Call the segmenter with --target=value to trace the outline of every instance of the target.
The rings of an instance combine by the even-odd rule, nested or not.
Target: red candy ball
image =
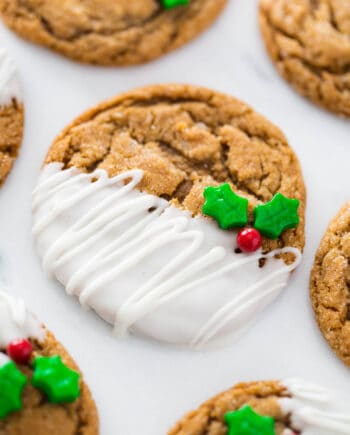
[[[255,252],[257,250],[261,247],[262,243],[262,237],[259,231],[254,228],[244,228],[239,231],[239,232],[237,236],[237,244],[241,251],[247,253]]]
[[[12,360],[18,364],[25,364],[29,362],[33,349],[31,343],[26,339],[18,339],[9,343],[7,347],[7,353],[8,355]]]

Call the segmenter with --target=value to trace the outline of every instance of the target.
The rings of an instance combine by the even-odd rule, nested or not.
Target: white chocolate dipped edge
[[[12,60],[4,49],[0,48],[0,106],[5,106],[11,104],[12,100],[15,99],[19,102],[22,101],[21,89],[18,78],[16,66]]]
[[[350,407],[349,403],[342,403],[335,400],[331,392],[326,389],[298,379],[290,379],[282,382],[289,392],[292,397],[279,399],[279,403],[281,408],[284,413],[289,415],[293,428],[298,430],[303,435],[350,435]],[[293,432],[289,430],[285,430],[283,435],[289,435]]]
[[[202,216],[192,217],[189,213],[156,196],[141,192],[136,188],[143,176],[143,171],[135,169],[111,178],[101,169],[86,175],[76,168],[62,170],[61,163],[51,163],[43,168],[38,184],[33,194],[33,236],[45,270],[64,285],[68,294],[76,295],[83,306],[92,308],[104,319],[113,325],[116,334],[122,336],[131,332],[174,344],[200,347],[209,344],[220,344],[237,335],[269,304],[275,299],[286,285],[291,271],[296,268],[301,259],[301,252],[291,246],[262,255],[261,249],[253,254],[234,253],[235,232],[220,230],[215,222]],[[281,253],[293,253],[295,258],[292,264],[286,265],[283,260],[274,257]],[[265,266],[259,267],[260,258],[267,259]]]
[[[28,339],[31,338],[43,341],[46,334],[45,330],[41,323],[27,310],[22,300],[13,298],[7,293],[1,290],[0,291],[0,349],[4,350],[11,341],[18,339],[24,338]],[[0,364],[5,361],[6,356],[0,353]]]

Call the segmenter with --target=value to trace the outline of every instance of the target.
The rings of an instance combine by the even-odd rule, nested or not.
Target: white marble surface
[[[237,381],[301,376],[345,392],[350,387],[349,372],[334,356],[322,338],[315,324],[308,297],[308,279],[314,253],[328,222],[345,200],[350,199],[349,158],[350,154],[350,123],[321,110],[300,97],[278,76],[266,55],[260,39],[256,17],[257,0],[231,0],[224,14],[208,32],[184,48],[150,65],[126,69],[106,69],[79,65],[22,41],[0,25],[0,43],[9,49],[19,66],[26,107],[26,121],[25,138],[20,158],[0,195],[0,254],[3,260],[0,271],[13,286],[13,293],[22,296],[28,304],[67,347],[79,363],[93,392],[99,408],[102,435],[124,434],[162,435],[185,412],[195,407],[201,402]],[[269,118],[284,130],[301,161],[308,190],[307,227],[307,242],[303,264],[294,275],[283,296],[263,314],[257,324],[244,337],[229,348],[203,353],[196,353],[167,347],[133,338],[127,341],[117,341],[112,337],[110,327],[91,313],[83,312],[77,302],[69,299],[59,285],[45,278],[33,249],[31,237],[30,195],[47,149],[56,134],[71,120],[91,105],[129,88],[156,82],[186,82],[204,85],[240,97]]]

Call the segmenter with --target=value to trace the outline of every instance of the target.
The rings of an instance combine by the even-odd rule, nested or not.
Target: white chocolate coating
[[[332,393],[323,388],[313,385],[301,380],[291,379],[282,382],[287,388],[292,398],[287,398],[279,399],[279,403],[281,408],[286,414],[290,414],[291,422],[294,428],[298,430],[303,435],[350,435],[350,407],[349,403],[337,403],[332,396]],[[290,433],[287,429],[283,435],[289,435]]]
[[[55,277],[65,286],[68,293],[78,296],[82,305],[92,308],[108,322],[114,325],[115,333],[121,336],[129,331],[170,343],[198,347],[213,341],[220,343],[240,333],[280,292],[287,282],[290,273],[299,263],[302,254],[296,249],[286,247],[283,251],[295,254],[295,262],[288,266],[281,260],[274,257],[279,251],[263,255],[260,250],[252,255],[234,253],[235,232],[220,230],[215,222],[202,216],[193,217],[186,211],[179,209],[163,199],[140,191],[135,188],[142,179],[143,172],[139,170],[130,171],[110,179],[105,171],[97,170],[90,174],[81,173],[77,168],[62,170],[61,164],[53,163],[44,167],[37,187],[33,194],[34,237],[39,255],[48,274]],[[269,258],[263,268],[258,267],[259,258]]]
[[[13,98],[18,101],[22,100],[21,94],[21,90],[17,74],[17,70],[14,63],[5,50],[0,49],[0,106],[4,106],[10,104]]]
[[[6,293],[0,290],[0,349],[5,349],[10,342],[16,339],[25,338],[35,338],[42,342],[45,336],[45,331],[40,323],[32,314],[28,312],[22,300],[14,299]]]
[[[9,357],[5,354],[0,352],[0,368],[4,366],[5,365],[10,362],[10,361]]]

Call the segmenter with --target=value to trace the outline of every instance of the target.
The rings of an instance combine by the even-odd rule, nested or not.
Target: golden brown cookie
[[[127,331],[175,344],[199,347],[229,340],[255,319],[262,309],[274,300],[287,283],[290,273],[299,263],[304,244],[305,189],[298,160],[281,131],[245,104],[229,96],[203,88],[183,85],[156,85],[130,91],[103,103],[79,117],[56,138],[47,155],[37,187],[33,195],[33,235],[45,270],[64,285],[68,293],[76,295],[82,304],[89,306],[114,327],[116,335],[125,335]],[[297,221],[273,239],[264,236],[262,248],[256,245],[254,252],[242,252],[241,237],[247,241],[250,236],[239,236],[237,227],[253,226],[256,206],[269,207],[265,204],[277,197],[277,203],[284,195],[294,208],[292,215]],[[202,212],[207,188],[209,192],[224,189],[238,206],[239,222],[230,224],[230,230],[223,230],[209,213]],[[283,206],[276,214],[273,210],[266,222],[269,230],[280,213],[286,217],[287,213]],[[258,239],[257,231],[249,227],[246,231]]]
[[[294,86],[302,94],[323,107],[344,116],[350,117],[350,0],[260,0],[260,24],[267,50],[282,76]]]
[[[80,376],[78,367],[67,352],[51,333],[42,326],[33,315],[26,311],[21,302],[12,298],[0,291],[0,386],[0,435],[74,435],[78,433],[82,435],[98,435],[98,419],[96,407],[87,386]],[[57,375],[51,369],[57,365],[48,366],[40,369],[35,365],[40,357],[44,357],[45,364],[51,364],[50,357],[55,360],[59,357],[66,368]],[[33,382],[34,376],[40,376],[39,385]]]
[[[5,23],[23,38],[50,48],[71,58],[82,62],[103,65],[127,65],[144,63],[175,49],[192,39],[207,28],[215,19],[225,6],[227,0],[191,0],[189,5],[179,6],[172,9],[165,9],[160,0],[120,0],[116,1],[104,0],[70,0],[66,1],[56,0],[0,0],[0,12]]]
[[[311,274],[310,288],[311,290],[311,297],[317,321],[324,336],[332,348],[345,364],[350,367],[350,289],[349,291],[350,280],[350,203],[347,203],[331,222],[316,254],[315,261]]]
[[[24,113],[19,84],[14,64],[5,51],[0,49],[0,186],[2,185],[11,169],[18,154],[19,148],[22,141],[24,117]]]
[[[327,390],[298,379],[292,379],[283,381],[265,381],[239,384],[213,398],[202,405],[195,411],[191,412],[178,422],[168,435],[223,435],[230,434],[288,435],[293,435],[307,433],[316,433],[320,435],[329,435],[334,432],[345,435],[349,433],[350,427],[350,420],[340,414],[344,408],[344,404],[336,403]]]

